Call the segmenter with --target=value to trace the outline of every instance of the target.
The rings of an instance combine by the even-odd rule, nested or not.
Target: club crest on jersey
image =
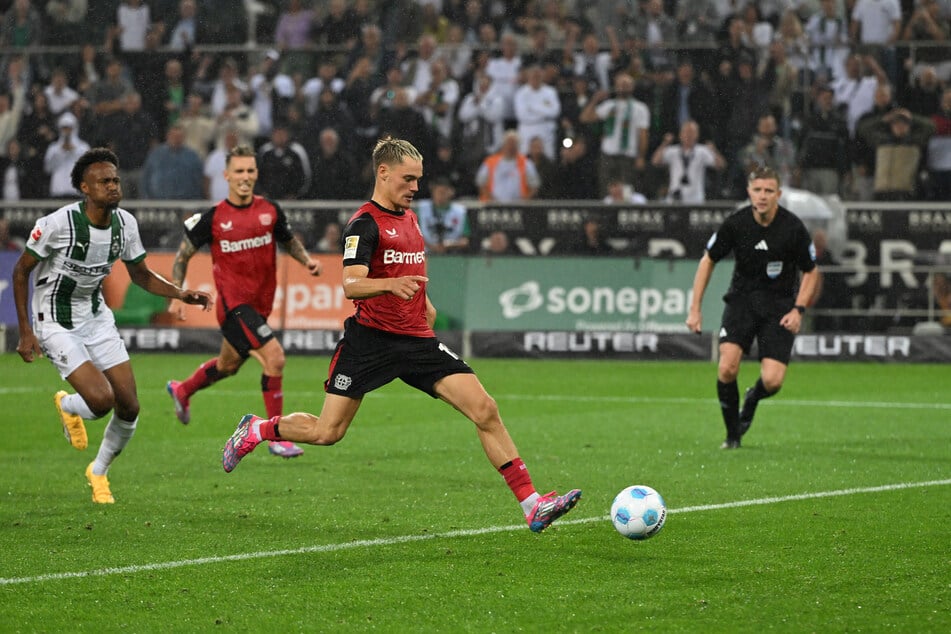
[[[108,258],[112,261],[118,259],[121,251],[121,240],[119,234],[113,236],[110,246],[110,258]]]
[[[351,377],[342,374],[338,374],[334,379],[334,388],[345,392],[351,385],[352,381]]]
[[[269,226],[273,220],[271,214],[259,214],[259,220],[263,226]]]
[[[772,261],[767,264],[767,274],[769,278],[774,279],[778,277],[782,273],[783,267],[783,261]]]
[[[230,231],[233,229],[233,221],[227,221],[229,222],[225,222],[219,223],[221,230],[225,232]]]

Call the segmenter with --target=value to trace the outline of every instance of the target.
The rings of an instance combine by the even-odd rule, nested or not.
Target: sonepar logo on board
[[[517,319],[528,313],[539,310],[554,314],[561,314],[636,317],[641,320],[660,315],[686,315],[690,293],[679,288],[637,288],[626,286],[614,287],[606,286],[586,287],[582,286],[568,287],[555,285],[545,288],[537,281],[527,281],[519,286],[503,291],[498,298],[505,319]]]

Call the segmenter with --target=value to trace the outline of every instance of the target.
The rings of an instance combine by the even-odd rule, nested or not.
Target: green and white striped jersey
[[[135,218],[128,211],[118,208],[112,212],[110,227],[93,226],[85,213],[85,201],[80,201],[65,206],[37,220],[26,245],[26,250],[40,261],[34,271],[34,287],[32,306],[34,319],[42,321],[54,321],[66,328],[71,328],[99,312],[104,305],[101,289],[104,278],[109,274],[116,260],[135,263],[146,257]]]

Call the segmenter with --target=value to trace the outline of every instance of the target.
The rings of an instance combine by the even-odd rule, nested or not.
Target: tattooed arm
[[[184,288],[184,282],[189,261],[198,250],[192,243],[187,236],[184,236],[174,259],[172,271],[172,283],[180,288]],[[169,304],[168,310],[173,313],[177,313],[180,320],[185,320],[185,314],[184,305],[173,300]]]
[[[318,260],[312,259],[309,253],[299,239],[295,236],[283,244],[287,253],[297,261],[304,265],[312,275],[316,276],[321,274],[322,270],[322,263]]]

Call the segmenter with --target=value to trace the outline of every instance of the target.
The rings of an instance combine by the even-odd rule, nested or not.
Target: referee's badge
[[[774,279],[778,277],[782,272],[783,268],[783,261],[772,261],[767,264],[767,274],[770,279]]]

